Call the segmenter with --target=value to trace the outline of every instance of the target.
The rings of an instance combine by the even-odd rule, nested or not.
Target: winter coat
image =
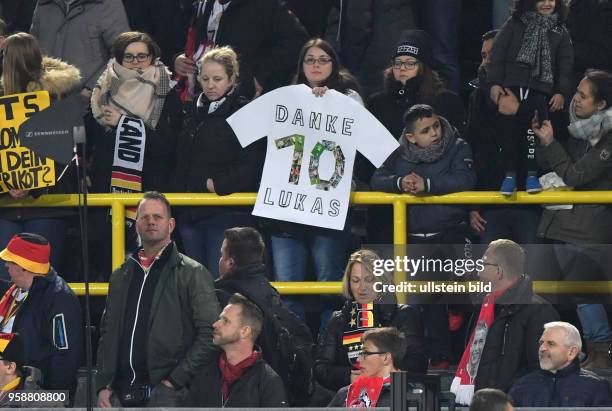
[[[575,359],[572,363],[554,373],[541,369],[528,374],[515,381],[510,390],[509,394],[513,400],[513,405],[517,407],[555,407],[559,408],[580,407],[612,407],[612,394],[609,381],[588,370],[581,369],[579,360]]]
[[[327,389],[336,391],[345,386],[350,384],[350,372],[352,367],[349,361],[347,347],[342,344],[344,327],[350,317],[350,311],[352,307],[352,301],[347,301],[342,310],[334,312],[325,330],[324,334],[320,336],[316,349],[314,371],[317,382]],[[408,305],[380,304],[381,320],[380,326],[385,327],[390,326],[398,328],[405,335],[407,342],[406,352],[403,359],[397,367],[402,370],[417,373],[424,373],[427,369],[427,357],[424,351],[424,341],[423,330],[420,315],[416,309]]]
[[[268,408],[289,407],[282,379],[274,371],[260,356],[251,367],[247,369],[239,379],[230,386],[227,399],[223,402],[221,386],[221,374],[219,368],[219,357],[217,356],[207,365],[199,370],[193,380],[187,397],[185,406],[189,407],[216,408],[226,407],[231,408]]]
[[[198,368],[213,360],[217,349],[212,342],[212,325],[217,319],[219,309],[210,275],[202,265],[177,251],[176,245],[172,242],[163,253],[169,253],[161,272],[154,294],[150,312],[147,334],[146,358],[150,384],[157,385],[163,379],[169,379],[177,386],[187,386]],[[96,390],[111,387],[117,378],[117,371],[124,319],[130,282],[136,270],[143,270],[131,256],[121,267],[112,273],[110,280],[106,308],[100,324],[100,337],[97,360]]]
[[[490,58],[490,62],[487,80],[491,85],[498,85],[506,87],[528,87],[548,95],[560,93],[568,99],[572,94],[574,85],[573,74],[574,54],[569,33],[563,24],[559,24],[552,28],[548,33],[551,52],[551,61],[553,72],[553,85],[532,79],[531,66],[515,61],[522,44],[526,29],[526,25],[517,18],[509,18],[501,28],[495,39]]]
[[[82,86],[92,90],[110,58],[110,49],[115,37],[119,34],[130,30],[124,8],[120,0],[76,0],[66,13],[66,2],[62,0],[39,0],[32,19],[31,34],[37,38],[44,54],[62,59],[80,69],[82,78]]]
[[[74,66],[57,59],[43,56],[42,65],[42,73],[39,81],[32,81],[28,83],[25,92],[48,91],[51,99],[51,104],[80,90],[81,79],[79,70]],[[18,221],[42,218],[54,218],[73,215],[75,211],[68,208],[8,208],[0,209],[0,218],[14,221]],[[48,188],[31,190],[30,195],[34,198],[44,194],[66,194],[76,192],[77,187],[75,166],[71,166],[61,180],[57,181],[55,186]],[[66,166],[55,162],[55,169],[56,179],[60,176]],[[4,94],[3,88],[0,84],[0,94]],[[8,194],[0,194],[0,196],[8,196]]]
[[[231,46],[236,52],[239,57],[240,69],[240,83],[239,94],[251,98],[254,94],[254,77],[266,92],[280,86],[287,85],[289,77],[293,74],[298,57],[298,52],[307,39],[306,31],[293,14],[289,12],[282,2],[278,0],[232,0],[223,13],[215,39],[215,46]],[[197,21],[197,28],[199,32],[199,39],[204,38],[214,1],[207,1],[203,14]]]
[[[335,6],[330,11],[326,33],[326,40],[332,44],[339,54],[343,65],[351,71],[359,80],[362,87],[366,94],[370,94],[381,87],[381,79],[380,75],[388,65],[398,43],[403,31],[416,28],[412,0],[335,0]]]
[[[182,107],[177,93],[173,88],[166,96],[161,114],[156,129],[151,128],[145,124],[146,140],[142,176],[142,191],[153,190],[163,192],[180,192],[175,190],[172,184],[174,178],[175,162],[174,154],[176,149],[178,137],[182,126],[183,118]],[[116,138],[116,127],[106,128],[95,122],[93,135],[92,155],[93,159],[92,174],[93,192],[108,193],[110,189]]]
[[[462,139],[456,138],[454,142],[438,160],[432,163],[418,163],[407,160],[402,154],[403,147],[406,143],[404,138],[400,146],[373,175],[371,182],[372,190],[393,193],[399,193],[403,192],[398,186],[400,179],[414,171],[425,180],[425,190],[424,194],[439,195],[471,190],[476,185],[476,176],[472,166],[472,155],[469,145]],[[408,217],[407,226],[410,233],[435,233],[445,231],[467,221],[467,211],[463,206],[443,205],[428,205],[408,207]]]
[[[37,2],[36,0],[21,0],[17,1],[11,0],[0,0],[0,16],[7,24],[7,29],[5,35],[18,32],[28,32],[31,25],[32,15]]]
[[[542,334],[544,324],[559,320],[559,315],[551,305],[539,296],[533,294],[533,284],[529,276],[523,276],[502,295],[495,301],[495,317],[486,337],[486,342],[480,360],[477,373],[475,391],[482,388],[496,388],[506,392],[517,378],[533,370],[539,369],[538,348],[538,342]],[[472,334],[481,308],[477,306],[471,319],[467,335],[468,339]]]
[[[161,50],[161,59],[167,67],[173,67],[173,58],[182,51],[185,45],[187,30],[189,25],[193,2],[192,0],[123,0],[123,3],[131,29],[135,31],[139,31],[147,33],[152,37],[159,46]]]
[[[43,372],[44,380],[43,388],[51,390],[76,390],[78,369],[81,363],[81,354],[83,347],[83,327],[80,304],[76,296],[64,279],[52,269],[46,276],[35,276],[27,298],[15,317],[12,332],[19,333],[24,344],[26,363],[39,369]]]
[[[217,110],[209,114],[207,108],[195,108],[196,102],[193,103],[193,114],[186,123],[184,130],[181,134],[177,145],[175,182],[172,189],[177,192],[184,192],[207,193],[206,184],[208,177],[213,180],[215,192],[220,195],[244,192],[257,192],[260,180],[266,151],[265,139],[243,148],[226,119],[249,102],[233,92]],[[184,221],[197,221],[213,214],[228,211],[227,207],[190,207],[180,211]],[[239,210],[247,212],[247,208],[240,207]]]
[[[597,68],[612,71],[612,0],[572,0],[569,5],[569,14],[566,24],[571,36],[575,57],[574,71],[577,76],[576,81],[580,80],[587,68]]]
[[[579,191],[612,190],[612,132],[608,132],[593,148],[587,141],[570,137],[567,142],[567,150],[556,140],[547,146],[538,146],[536,156],[545,168],[550,168],[558,174],[566,184]],[[543,238],[578,244],[584,243],[599,244],[612,243],[612,207],[608,204],[574,204],[571,210],[544,210],[538,229],[538,235]]]
[[[459,96],[449,90],[443,89],[434,97],[433,101],[426,101],[421,97],[416,94],[420,85],[420,78],[416,77],[408,80],[404,86],[399,82],[394,80],[387,80],[384,91],[379,92],[371,96],[367,102],[367,107],[374,116],[399,140],[404,128],[403,115],[409,108],[416,104],[427,104],[432,106],[438,115],[445,118],[463,135],[466,119],[466,113],[462,102]]]

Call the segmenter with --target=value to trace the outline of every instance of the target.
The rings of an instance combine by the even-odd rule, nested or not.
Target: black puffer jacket
[[[558,321],[559,317],[555,309],[547,302],[532,292],[533,283],[528,276],[523,276],[501,296],[496,300],[494,321],[487,335],[485,345],[479,365],[476,380],[475,390],[483,388],[496,388],[506,392],[517,378],[531,371],[539,369],[538,348],[538,341],[542,334],[544,324],[554,321]],[[478,307],[474,312],[467,337],[471,336],[480,311]]]
[[[581,369],[579,360],[577,359],[564,368],[554,373],[544,370],[535,371],[518,379],[513,385],[509,392],[515,407],[556,407],[560,408],[577,407],[612,407],[612,394],[609,381],[588,370]]]
[[[219,368],[219,357],[216,358],[197,373],[191,384],[185,406],[189,407],[216,408],[226,407],[231,408],[267,408],[288,407],[283,381],[260,356],[252,366],[246,370],[240,378],[230,386],[227,399],[223,402],[221,387],[221,374]]]
[[[569,33],[563,24],[558,24],[548,32],[551,54],[554,84],[552,85],[532,79],[531,74],[531,69],[529,65],[516,62],[517,55],[521,47],[526,29],[526,25],[517,18],[510,18],[502,27],[495,39],[490,58],[491,60],[487,80],[492,85],[500,85],[506,87],[529,87],[542,93],[551,95],[559,93],[569,98],[574,88],[573,74],[574,55]]]
[[[380,88],[381,82],[380,74],[386,68],[403,31],[416,27],[414,14],[412,6],[413,0],[337,0],[329,15],[326,38],[339,53],[343,64],[358,78],[363,89],[367,95]]]
[[[167,95],[164,102],[162,112],[157,126],[154,130],[146,126],[146,141],[143,167],[142,186],[143,191],[154,190],[162,192],[175,192],[170,182],[174,172],[174,154],[178,135],[181,129],[183,118],[182,108],[176,91],[172,89]],[[96,122],[93,134],[93,167],[92,174],[93,192],[106,193],[110,191],[111,176],[116,138],[116,127],[105,129]]]
[[[265,140],[258,141],[243,149],[226,119],[249,102],[245,99],[232,92],[216,111],[208,113],[208,104],[200,108],[195,107],[197,103],[193,103],[193,110],[179,139],[176,157],[175,191],[182,192],[207,193],[206,182],[209,177],[213,180],[216,194],[226,195],[238,192],[255,192],[258,188],[265,156]],[[182,211],[185,220],[195,221],[221,211],[227,211],[227,208],[199,207],[191,207]],[[240,210],[249,210],[242,206]]]
[[[325,388],[335,391],[350,384],[350,371],[352,367],[349,361],[347,348],[342,344],[344,328],[348,321],[353,301],[347,301],[342,310],[334,312],[328,324],[324,334],[320,336],[316,349],[314,371],[316,380]],[[389,304],[381,304],[376,306],[380,309],[381,314],[380,327],[390,326],[398,328],[405,335],[407,342],[406,354],[398,367],[402,370],[420,373],[425,372],[427,368],[427,358],[424,351],[424,340],[422,324],[419,313],[412,306]]]

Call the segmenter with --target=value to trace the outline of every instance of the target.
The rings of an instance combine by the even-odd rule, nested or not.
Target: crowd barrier
[[[351,194],[351,203],[366,205],[392,205],[393,211],[394,245],[407,245],[407,234],[406,230],[407,206],[428,204],[485,205],[493,204],[502,205],[547,204],[612,204],[612,191],[551,191],[534,194],[519,192],[511,196],[505,196],[496,192],[475,191],[456,193],[440,196],[420,196],[374,192],[355,192]],[[125,207],[136,205],[142,196],[141,194],[88,194],[88,207],[110,207],[112,211],[112,269],[119,267],[125,259]],[[255,204],[256,193],[240,193],[224,196],[213,194],[170,193],[165,195],[173,206],[246,206]],[[612,294],[612,281],[563,281],[534,281],[534,291],[541,294],[568,293],[601,294]],[[76,207],[80,205],[78,195],[74,194],[62,195],[57,194],[19,201],[4,198],[0,199],[0,207]],[[341,294],[341,282],[272,282],[281,294]],[[106,296],[108,290],[108,283],[90,283],[90,295]],[[85,287],[83,283],[71,283],[70,285],[78,295],[83,295]]]

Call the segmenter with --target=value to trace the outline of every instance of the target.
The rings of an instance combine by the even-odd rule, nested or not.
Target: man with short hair
[[[136,229],[143,246],[111,275],[105,313],[100,324],[101,334],[98,351],[98,373],[96,377],[99,407],[122,406],[139,406],[178,407],[196,370],[213,359],[216,349],[212,341],[212,325],[219,311],[211,276],[201,264],[180,253],[171,238],[175,225],[168,200],[159,192],[147,192],[137,206]]]
[[[187,406],[198,407],[288,407],[283,381],[263,359],[260,351],[253,347],[263,325],[263,313],[255,304],[240,294],[234,294],[213,325],[213,343],[222,349],[220,356],[199,371],[192,383],[186,403]]]
[[[471,335],[451,386],[451,390],[456,396],[458,403],[467,405],[471,402],[474,391],[483,388],[497,388],[506,392],[517,378],[538,368],[537,344],[545,323],[558,320],[558,314],[548,302],[533,293],[531,279],[524,273],[525,253],[521,246],[510,240],[500,239],[490,243],[482,259],[483,270],[479,272],[480,279],[485,285],[491,287],[491,291],[484,298],[476,321],[470,324]]]
[[[607,407],[612,405],[612,393],[608,381],[589,370],[581,369],[578,357],[582,347],[581,337],[576,327],[566,322],[558,322],[545,323],[543,333],[539,341],[539,357],[540,369],[524,376],[515,381],[509,393],[514,400],[515,405],[521,407]]]
[[[485,388],[477,391],[474,395],[468,411],[513,411],[513,407],[511,399],[506,393],[497,389]]]
[[[25,363],[41,370],[44,376],[43,388],[51,390],[69,390],[73,395],[77,385],[77,372],[81,361],[82,339],[82,322],[80,305],[75,294],[49,263],[51,247],[48,241],[40,235],[28,233],[20,233],[12,237],[5,249],[0,252],[0,259],[4,260],[13,284],[6,292],[0,301],[0,333],[19,333],[24,346],[25,356]]]
[[[360,376],[348,386],[341,388],[327,407],[389,407],[391,402],[391,393],[390,389],[391,373],[399,370],[395,364],[399,364],[406,352],[406,341],[404,335],[394,327],[385,327],[366,331],[363,335],[362,340],[363,348],[359,356]]]

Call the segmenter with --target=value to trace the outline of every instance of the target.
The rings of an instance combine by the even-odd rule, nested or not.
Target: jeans
[[[499,207],[483,207],[480,213],[483,219],[487,221],[484,232],[480,233],[480,243],[487,244],[498,239],[510,239],[520,244],[537,244],[539,241],[537,237],[537,230],[542,211],[541,207],[539,206],[510,206],[501,208]]]
[[[34,219],[22,221],[13,221],[0,219],[0,249],[4,249],[12,237],[16,234],[26,232],[40,235],[44,237],[49,241],[51,249],[50,260],[52,266],[57,268],[62,261],[66,230],[66,223],[64,219],[60,218],[52,218],[48,219]],[[0,266],[0,281],[12,281],[3,262]]]
[[[419,0],[417,3],[418,25],[432,36],[434,44],[434,67],[444,79],[446,84],[446,88],[458,94],[461,87],[461,79],[458,58],[458,47],[457,43],[458,33],[458,25],[460,20],[461,8],[461,0]]]
[[[298,237],[275,235],[271,235],[271,244],[273,259],[273,274],[276,281],[302,281],[306,279],[309,254],[312,258],[312,264],[317,281],[337,281],[341,280],[347,260],[347,250],[350,237],[349,224],[347,224],[347,228],[342,231],[323,229],[312,227],[305,231]],[[322,295],[321,299],[324,307],[321,316],[321,330],[323,330],[337,304],[338,298]],[[304,320],[305,312],[303,304],[297,299],[292,297],[284,297],[283,300],[288,307]]]
[[[252,220],[250,214],[243,212],[230,212],[226,213],[217,214],[195,222],[189,222],[178,220],[178,228],[183,245],[184,253],[188,256],[204,265],[215,279],[219,276],[219,261],[221,254],[220,250],[224,237],[224,230],[239,226],[252,226]]]
[[[585,280],[594,280],[603,279],[604,270],[611,268],[602,266],[603,259],[604,248],[589,247],[574,244],[560,243],[553,246],[564,280],[574,281]],[[585,340],[592,342],[612,342],[612,332],[610,328],[607,313],[602,304],[577,304],[577,312],[583,331],[583,336]],[[606,275],[606,280],[609,280]]]

